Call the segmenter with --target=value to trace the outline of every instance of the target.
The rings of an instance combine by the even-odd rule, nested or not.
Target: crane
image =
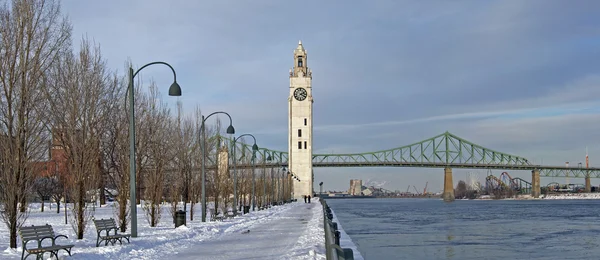
[[[424,189],[423,194],[424,195],[428,194],[427,193],[427,187],[428,183],[427,181]]]
[[[415,189],[415,194],[419,195],[418,191],[414,185],[413,184],[414,191]]]
[[[407,193],[409,193],[410,185],[408,185],[406,192]]]

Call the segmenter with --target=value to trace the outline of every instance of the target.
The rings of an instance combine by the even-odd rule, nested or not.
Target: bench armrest
[[[68,236],[64,235],[59,235],[55,236],[54,240],[56,240],[56,238],[63,237],[66,239],[68,239]]]
[[[101,236],[101,234],[104,230],[106,236],[110,236],[112,234],[110,234],[113,229],[114,231],[114,235],[116,235],[118,231],[118,228],[116,227],[109,227],[111,228],[107,228],[97,229],[97,232],[98,236]]]

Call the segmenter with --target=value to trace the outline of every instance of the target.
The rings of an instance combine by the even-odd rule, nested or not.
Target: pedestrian
[[[304,202],[307,203],[307,197],[308,196],[304,195],[303,194]]]
[[[312,196],[308,195],[308,203],[312,202],[311,201],[311,197]]]

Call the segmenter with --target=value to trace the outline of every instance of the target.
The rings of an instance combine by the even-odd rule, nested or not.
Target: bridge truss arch
[[[539,170],[542,177],[560,177],[565,176],[582,178],[588,176],[595,178],[600,178],[600,168],[570,168],[563,166],[552,166],[534,165],[526,158],[490,149],[461,138],[449,132],[444,133],[424,140],[400,147],[379,151],[360,153],[332,154],[312,154],[313,167],[411,167],[444,168],[498,169],[507,170]],[[268,167],[287,167],[289,157],[287,152],[263,148],[254,153],[250,144],[246,144],[242,140],[236,142],[236,159],[240,168],[250,167],[250,163],[244,163],[244,158],[251,158],[248,156],[256,156],[256,163]],[[232,139],[223,136],[223,140],[229,142],[229,147],[233,148]]]

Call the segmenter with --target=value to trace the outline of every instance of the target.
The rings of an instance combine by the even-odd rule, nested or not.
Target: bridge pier
[[[532,179],[531,183],[532,189],[531,194],[533,198],[539,198],[540,196],[541,191],[540,186],[540,173],[539,169],[535,169],[533,170],[532,171]]]
[[[589,175],[586,175],[585,180],[585,191],[586,193],[590,193],[591,191],[591,179]]]
[[[444,189],[442,197],[444,201],[449,202],[450,202],[455,200],[453,183],[452,168],[444,168]]]

